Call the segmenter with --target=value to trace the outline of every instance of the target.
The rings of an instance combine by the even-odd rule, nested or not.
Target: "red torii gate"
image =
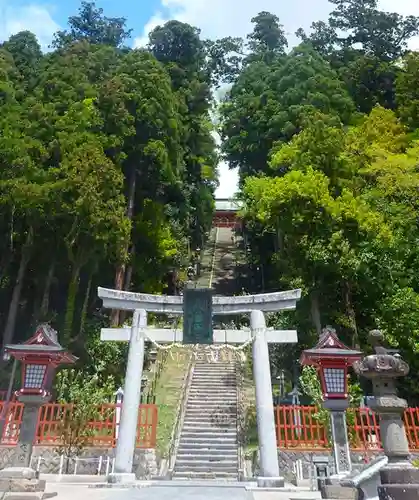
[[[237,213],[240,209],[242,205],[238,202],[227,199],[217,199],[215,202],[215,213],[213,219],[213,227],[224,228],[237,228],[241,226],[241,220],[238,218]]]

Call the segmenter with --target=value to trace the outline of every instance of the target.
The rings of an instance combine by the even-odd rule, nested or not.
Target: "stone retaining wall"
[[[101,474],[104,475],[106,470],[106,464],[109,458],[110,468],[115,454],[115,448],[91,448],[89,447],[84,449],[78,458],[77,463],[77,474],[97,474],[99,465],[100,458],[102,455],[102,461]],[[60,468],[61,457],[54,447],[35,446],[33,451],[31,467],[35,469],[39,467],[40,472],[46,474],[59,474]],[[137,449],[134,456],[134,469],[137,479],[148,479],[157,474],[158,468],[155,449]],[[15,447],[5,446],[0,446],[0,470],[11,465]],[[64,459],[63,473],[74,474],[76,463],[76,459],[70,459],[67,466],[67,461]]]
[[[313,468],[313,457],[324,456],[329,458],[329,466],[332,472],[334,466],[333,457],[330,450],[307,451],[287,450],[278,450],[278,459],[280,472],[290,481],[295,480],[295,476],[293,464],[298,460],[302,460],[303,478],[307,479],[311,477]],[[366,456],[368,457],[369,461],[383,455],[383,452],[377,451],[368,451],[367,456],[365,452],[351,452],[352,465],[355,469],[357,464],[363,465]],[[419,455],[415,453],[411,455],[412,460],[417,459]]]
[[[328,457],[330,471],[332,474],[334,467],[334,462],[331,450],[306,451],[300,450],[278,449],[278,459],[280,474],[284,476],[287,481],[292,482],[296,481],[296,475],[294,471],[294,465],[297,460],[302,460],[302,465],[303,479],[310,479],[313,474],[313,457]],[[252,459],[247,460],[247,475],[251,470],[253,478],[259,474],[259,462],[258,453],[255,453]],[[351,456],[353,467],[356,468],[357,464],[364,465],[365,461],[365,452],[351,452]],[[369,461],[383,455],[383,452],[378,452],[369,451],[367,454]],[[411,459],[419,459],[419,453],[411,454]]]

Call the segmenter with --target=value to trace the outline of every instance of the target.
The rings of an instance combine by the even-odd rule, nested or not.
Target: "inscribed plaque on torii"
[[[183,323],[183,344],[213,344],[212,311],[212,290],[208,288],[186,288],[184,292],[183,313],[184,322]]]

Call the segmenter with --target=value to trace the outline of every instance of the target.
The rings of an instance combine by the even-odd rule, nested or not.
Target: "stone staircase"
[[[237,481],[238,475],[237,405],[237,394],[236,365],[232,362],[224,362],[210,363],[206,360],[196,360],[189,391],[181,434],[174,467],[173,479],[221,479]]]

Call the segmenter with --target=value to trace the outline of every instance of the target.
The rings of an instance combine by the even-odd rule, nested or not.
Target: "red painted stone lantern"
[[[324,400],[322,406],[330,411],[330,418],[332,437],[333,454],[335,466],[335,472],[339,477],[349,474],[352,468],[346,422],[345,412],[349,404],[347,377],[348,368],[362,358],[362,352],[351,349],[339,340],[333,328],[324,329],[317,345],[312,349],[303,350],[300,360],[300,364],[315,366],[319,376]]]
[[[323,394],[325,400],[336,399],[347,399],[348,395],[347,374],[349,367],[362,358],[362,352],[351,349],[339,340],[334,329],[330,328],[325,328],[319,341],[313,349],[304,350],[299,361],[303,365],[310,365],[316,367],[319,375]]]
[[[73,364],[77,359],[58,343],[57,336],[57,332],[47,324],[43,324],[38,327],[34,335],[28,340],[22,344],[5,345],[5,351],[13,357],[21,361],[22,365],[22,387],[17,393],[18,396],[37,396],[46,397],[50,395],[50,390],[53,377],[58,366],[62,364]]]
[[[5,350],[9,355],[22,362],[22,388],[16,393],[18,401],[24,404],[24,409],[20,429],[18,446],[13,461],[13,465],[21,467],[30,467],[32,451],[36,435],[39,411],[42,405],[48,402],[52,396],[50,391],[54,374],[58,366],[62,364],[73,364],[77,359],[59,344],[56,331],[46,324],[38,326],[34,335],[28,340],[22,344],[5,345]]]

